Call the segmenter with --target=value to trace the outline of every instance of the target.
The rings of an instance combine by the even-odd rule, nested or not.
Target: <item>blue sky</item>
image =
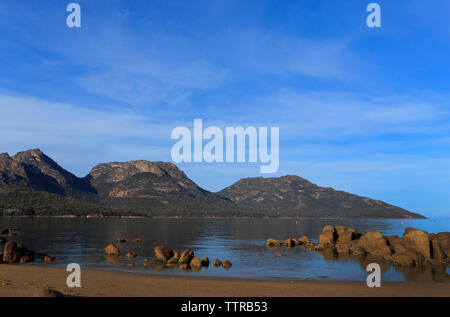
[[[65,7],[71,1],[53,0],[1,0],[0,5],[0,151],[12,154],[23,149],[40,148],[63,166],[79,176],[85,176],[96,163],[139,159],[171,161],[170,150],[174,143],[169,132],[178,125],[192,127],[193,118],[202,118],[205,126],[280,126],[280,170],[274,176],[297,174],[315,183],[385,201],[428,216],[450,216],[450,29],[448,1],[378,1],[382,10],[382,28],[370,29],[365,25],[367,1],[292,1],[234,0],[186,1],[138,1],[100,0],[78,1],[82,11],[81,29],[67,27]],[[178,165],[200,186],[214,192],[244,177],[259,176],[259,164],[230,164],[183,163]]]

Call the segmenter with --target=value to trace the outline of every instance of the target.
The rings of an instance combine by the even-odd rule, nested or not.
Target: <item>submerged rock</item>
[[[133,258],[137,256],[137,253],[133,251],[128,252],[126,255],[128,258]]]

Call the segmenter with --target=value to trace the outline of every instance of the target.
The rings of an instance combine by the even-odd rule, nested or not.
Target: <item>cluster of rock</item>
[[[45,253],[40,252],[36,252],[27,248],[23,245],[14,241],[10,241],[4,237],[0,237],[0,244],[4,247],[0,255],[0,264],[22,264],[26,263],[33,262],[37,259],[40,259],[45,262],[50,262],[56,258]],[[20,232],[20,227],[14,227],[0,230],[0,235],[6,235],[10,236],[16,235],[19,230]]]
[[[44,253],[34,251],[29,249],[23,245],[13,241],[9,241],[4,244],[4,248],[2,253],[0,253],[0,263],[5,264],[22,264],[26,263],[33,262],[37,259],[41,259],[45,262],[50,262],[54,260],[54,257]]]
[[[174,264],[178,265],[182,268],[197,268],[208,267],[210,263],[209,258],[205,257],[201,259],[195,256],[194,252],[190,249],[185,250],[181,253],[175,250],[170,250],[164,246],[158,246],[154,248],[155,256],[155,261],[170,264]],[[223,262],[215,258],[212,263],[216,267],[221,266],[228,269],[232,266],[231,262],[227,260]]]
[[[170,266],[178,266],[184,269],[200,269],[203,267],[208,267],[210,263],[209,257],[205,257],[201,259],[195,256],[194,251],[188,249],[180,253],[176,250],[170,250],[164,246],[158,246],[153,249],[155,254],[154,261],[157,263],[164,264]],[[104,250],[106,255],[111,256],[119,256],[120,252],[119,248],[113,244],[109,244]],[[231,262],[227,260],[223,262],[217,259],[213,259],[212,264],[216,267],[221,266],[226,269],[231,268],[232,264]],[[127,257],[132,258],[137,256],[136,252],[131,251],[126,254]],[[155,264],[151,262],[146,262],[145,264],[147,267]]]
[[[426,263],[437,264],[449,264],[450,260],[450,232],[443,232],[436,234],[430,234],[424,231],[413,228],[406,228],[403,237],[395,236],[383,236],[379,231],[358,232],[355,228],[340,226],[329,226],[324,226],[317,245],[309,241],[306,236],[299,239],[288,239],[283,242],[273,239],[268,239],[266,243],[267,247],[281,247],[282,245],[288,247],[303,246],[309,250],[333,252],[340,255],[364,256],[368,255],[383,258],[384,260],[391,261],[396,265],[402,265],[406,266],[419,265]]]

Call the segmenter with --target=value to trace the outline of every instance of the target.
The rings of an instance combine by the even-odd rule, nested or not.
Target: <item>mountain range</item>
[[[133,161],[104,163],[96,165],[87,176],[80,178],[61,167],[38,148],[18,153],[11,157],[7,153],[0,154],[0,210],[5,214],[50,215],[85,215],[100,214],[108,216],[174,216],[277,217],[344,218],[424,218],[423,216],[383,202],[332,189],[318,186],[298,176],[289,175],[277,178],[267,178],[259,177],[242,179],[230,186],[216,193],[201,188],[186,176],[176,165],[166,162]]]

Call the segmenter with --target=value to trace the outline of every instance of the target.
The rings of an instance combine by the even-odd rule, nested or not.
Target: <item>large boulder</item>
[[[447,259],[447,257],[441,247],[440,242],[438,238],[435,234],[430,234],[429,237],[431,245],[431,252],[432,262],[438,263],[441,262],[445,263]]]
[[[28,250],[23,246],[13,241],[8,241],[5,245],[3,253],[3,261],[7,263],[19,263],[22,257],[27,254]]]
[[[376,256],[389,257],[392,255],[392,251],[388,244],[387,240],[383,237],[381,233],[377,231],[369,231],[361,236],[358,241],[358,245],[369,254]]]
[[[358,232],[355,228],[349,227],[339,226],[335,226],[336,234],[337,232],[338,242],[343,243],[349,243],[349,242],[358,238]]]
[[[415,265],[419,265],[423,263],[424,263],[425,259],[424,259],[423,255],[419,254],[413,250],[409,249],[408,249],[401,251],[397,252],[392,255],[392,262],[397,265],[408,266]]]
[[[105,247],[104,251],[106,255],[111,256],[119,256],[120,252],[119,248],[115,245],[111,243],[106,247]]]
[[[450,258],[450,232],[443,232],[436,234],[436,236],[439,241],[439,244],[441,249],[447,258]]]
[[[334,226],[329,225],[324,227],[321,234],[320,233],[319,242],[319,246],[324,247],[330,247],[334,245],[337,239],[337,233]]]
[[[407,228],[403,236],[403,244],[407,249],[411,249],[420,254],[427,260],[431,260],[431,249],[430,245],[431,245],[429,237],[427,232],[417,229],[411,228]]]
[[[184,251],[183,251],[180,256],[178,263],[181,264],[189,264],[194,257],[194,252],[192,250],[188,249]]]

